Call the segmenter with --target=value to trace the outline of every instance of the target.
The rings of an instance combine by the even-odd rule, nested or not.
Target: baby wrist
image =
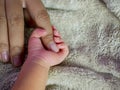
[[[50,68],[50,65],[46,62],[45,61],[45,60],[38,58],[40,59],[31,58],[27,58],[26,61],[28,63],[33,63],[41,66],[48,69]]]

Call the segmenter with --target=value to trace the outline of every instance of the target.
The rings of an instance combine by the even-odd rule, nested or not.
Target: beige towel
[[[70,53],[69,55],[64,62],[57,66],[51,68],[49,75],[49,78],[47,84],[46,90],[120,90],[120,0],[42,0],[48,10],[49,13],[51,18],[52,24],[56,26],[60,32],[63,38],[68,44],[70,49]],[[12,85],[16,79],[19,71],[19,69],[11,68],[13,67],[9,64],[6,65],[0,64],[0,90],[9,90]],[[28,37],[31,30],[30,31],[26,31],[26,38]]]

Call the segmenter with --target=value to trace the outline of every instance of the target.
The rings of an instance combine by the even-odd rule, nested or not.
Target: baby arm
[[[54,40],[56,44],[59,49],[59,51],[58,52],[54,52],[50,50],[45,49],[41,42],[40,38],[46,34],[45,30],[37,29],[33,32],[29,40],[28,49],[28,56],[22,68],[22,71],[21,69],[19,76],[18,74],[18,78],[15,83],[12,89],[13,90],[45,90],[46,81],[47,81],[48,72],[51,66],[57,65],[58,64],[62,62],[68,54],[69,51],[67,45],[64,43],[56,29],[54,27]]]

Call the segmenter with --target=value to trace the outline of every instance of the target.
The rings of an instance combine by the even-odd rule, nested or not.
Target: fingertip
[[[7,63],[9,60],[9,56],[8,51],[4,51],[0,53],[0,61],[1,61],[5,63]]]
[[[54,32],[54,36],[61,37],[60,33],[56,30]]]
[[[59,32],[58,31],[55,26],[52,26],[53,32],[55,36],[57,36],[61,37]]]
[[[53,28],[51,29],[56,30],[56,27],[54,26],[51,27]]]
[[[52,41],[52,42],[49,43],[48,46],[51,50],[55,52],[59,52],[59,50],[56,44]]]
[[[65,48],[65,44],[66,43],[62,42],[58,44],[57,43],[57,47],[60,49],[61,49]]]
[[[11,63],[16,67],[23,65],[22,64],[21,56],[17,55],[19,56],[15,55],[17,56],[12,57]]]
[[[24,47],[18,46],[14,46],[10,47],[10,56],[11,62],[14,66],[18,67],[16,66],[21,66],[23,62],[24,56]]]
[[[56,43],[62,43],[64,41],[60,38],[62,37],[54,37],[55,44]]]
[[[57,45],[57,46],[61,52],[60,53],[67,55],[68,55],[69,51],[69,49],[67,45],[63,42],[63,43]]]

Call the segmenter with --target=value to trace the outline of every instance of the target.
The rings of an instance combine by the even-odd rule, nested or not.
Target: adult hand
[[[48,49],[50,49],[56,52],[58,52],[58,47],[57,49],[56,45],[53,40],[53,34],[51,25],[49,16],[44,6],[40,0],[6,0],[0,0],[0,59],[4,62],[8,62],[10,57],[12,63],[16,66],[20,66],[22,63],[22,59],[24,48],[24,23],[23,10],[23,6],[28,11],[27,15],[33,20],[34,24],[35,24],[39,27],[44,28],[47,32],[46,36],[42,37],[42,42],[43,40],[44,46]],[[28,23],[30,23],[29,21]]]
[[[16,66],[22,65],[21,64],[22,57],[21,59],[22,54],[24,45],[24,22],[23,11],[22,4],[20,0],[0,0],[0,60],[4,62],[8,62],[10,57],[12,63]]]

